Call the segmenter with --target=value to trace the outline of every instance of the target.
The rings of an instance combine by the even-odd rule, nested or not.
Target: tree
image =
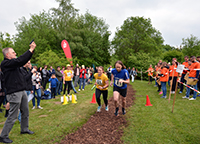
[[[183,45],[182,51],[184,55],[193,56],[199,56],[200,54],[200,39],[199,41],[198,37],[191,35],[191,36],[185,39],[183,37],[182,41],[182,45]]]
[[[3,48],[9,47],[13,48],[13,39],[11,38],[9,33],[4,33],[0,32],[0,63],[4,58],[2,51]]]
[[[167,44],[166,45],[162,45],[162,48],[163,52],[171,51],[172,50],[176,48],[172,46],[171,46]]]
[[[109,39],[110,33],[108,30],[108,26],[103,19],[94,16],[88,12],[85,13],[85,14],[78,17],[77,25],[77,29],[78,28],[83,30],[81,34],[82,40],[82,45],[84,46],[84,50],[86,50],[89,57],[93,62],[95,65],[101,65],[108,64],[110,63],[110,59],[111,57],[109,53],[110,45]]]
[[[178,63],[179,62],[183,62],[181,61],[185,58],[184,57],[183,53],[175,49],[173,50],[168,51],[163,54],[163,60],[167,62],[171,62],[173,58],[177,58]]]
[[[117,28],[117,33],[116,31],[115,36],[112,42],[113,46],[118,57],[121,60],[125,63],[128,61],[130,53],[131,54],[138,53],[138,52],[143,53],[149,53],[151,57],[152,56],[159,56],[161,52],[161,48],[163,43],[163,39],[160,32],[154,28],[152,26],[150,18],[146,19],[143,17],[129,17],[124,21],[123,25],[119,28]]]
[[[29,44],[33,37],[37,45],[35,52],[32,58],[32,60],[35,64],[37,56],[47,50],[48,50],[52,49],[57,46],[57,36],[54,29],[53,29],[51,21],[52,21],[50,13],[46,13],[45,10],[38,15],[31,15],[31,16],[30,20],[27,21],[25,17],[23,17],[17,22],[15,24],[18,32],[15,37],[15,47],[16,51],[20,54],[22,54],[27,50],[29,49]]]
[[[88,12],[84,15],[78,15],[78,10],[74,8],[70,0],[55,0],[60,3],[58,8],[52,8],[47,12],[43,11],[38,15],[31,15],[31,19],[27,20],[23,17],[19,20],[20,21],[15,23],[17,28],[18,33],[15,37],[15,45],[16,51],[20,54],[24,53],[28,48],[29,42],[34,38],[37,45],[34,56],[33,57],[32,62],[36,63],[39,55],[47,51],[51,50],[56,53],[59,58],[66,58],[61,47],[61,42],[64,38],[68,41],[72,54],[73,60],[76,60],[82,64],[86,65],[90,65],[94,63],[96,65],[103,65],[109,63],[110,57],[108,50],[109,50],[110,46],[109,38],[110,34],[108,30],[108,26],[104,20],[92,15]]]

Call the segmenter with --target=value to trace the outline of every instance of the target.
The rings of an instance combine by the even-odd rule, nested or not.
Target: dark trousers
[[[161,85],[158,84],[158,91],[159,93],[161,89]]]
[[[199,80],[197,84],[198,89],[200,90],[200,77],[199,75],[198,80]]]
[[[48,81],[48,78],[42,78],[42,85],[44,89],[45,91],[46,89],[46,85]]]
[[[175,91],[176,83],[177,79],[178,78],[174,76],[172,84],[172,88],[171,91]],[[172,80],[172,77],[169,77],[169,80]]]
[[[152,82],[152,77],[150,76],[148,76],[149,80],[149,82]]]
[[[182,74],[181,78],[181,82],[183,83],[187,83],[186,82],[185,78],[184,80],[185,74]],[[180,84],[180,91],[183,92],[183,84]]]
[[[51,87],[51,98],[55,98],[56,92],[56,87],[54,88]]]
[[[63,93],[64,95],[66,91],[66,87],[67,89],[67,94],[70,94],[70,90],[72,86],[71,85],[71,81],[65,81],[64,89]],[[67,87],[67,86],[68,86],[69,87]]]
[[[4,88],[0,90],[0,109],[1,107],[1,106],[5,98],[5,93]]]
[[[96,93],[96,99],[99,106],[101,106],[101,102],[100,97],[102,93],[103,95],[103,99],[106,106],[107,106],[108,102],[107,98],[108,96],[108,90],[102,90],[96,89],[95,95]]]
[[[0,109],[1,107],[1,106],[5,98],[5,96],[0,96]]]

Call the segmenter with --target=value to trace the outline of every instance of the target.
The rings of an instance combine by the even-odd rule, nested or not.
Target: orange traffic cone
[[[153,106],[150,102],[148,95],[146,95],[146,105],[144,106]]]
[[[91,102],[89,103],[96,103],[95,93],[93,93],[93,97]]]

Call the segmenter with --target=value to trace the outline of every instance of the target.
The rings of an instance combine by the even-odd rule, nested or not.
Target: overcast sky
[[[72,3],[74,3],[74,7],[80,10],[79,13],[84,14],[88,9],[91,14],[104,19],[109,26],[109,30],[112,32],[111,39],[113,38],[116,30],[116,27],[120,27],[125,19],[131,16],[143,16],[151,19],[153,27],[154,27],[161,32],[166,44],[177,46],[181,44],[183,38],[187,38],[192,34],[195,36],[200,37],[200,11],[199,4],[200,6],[200,1],[196,0],[72,0]],[[7,32],[13,35],[17,33],[14,23],[20,19],[23,16],[29,19],[31,14],[37,14],[44,9],[46,11],[53,7],[58,7],[58,3],[53,0],[0,0],[0,32]]]

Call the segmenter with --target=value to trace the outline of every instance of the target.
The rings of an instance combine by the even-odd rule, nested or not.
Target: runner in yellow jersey
[[[72,89],[71,82],[73,75],[72,71],[70,69],[71,67],[68,63],[67,67],[67,71],[66,69],[63,74],[63,79],[64,89],[63,93],[65,96],[66,88],[67,86],[67,93],[69,96],[70,92],[71,87]]]
[[[95,73],[94,76],[96,83],[95,81],[96,86],[96,90],[95,93],[97,102],[99,106],[98,105],[97,112],[100,112],[101,110],[101,106],[102,108],[100,98],[101,94],[103,94],[103,98],[105,105],[105,110],[108,111],[108,99],[107,101],[108,93],[108,89],[107,89],[109,85],[108,78],[103,72],[104,72],[104,69],[101,65],[98,69],[98,73]]]

